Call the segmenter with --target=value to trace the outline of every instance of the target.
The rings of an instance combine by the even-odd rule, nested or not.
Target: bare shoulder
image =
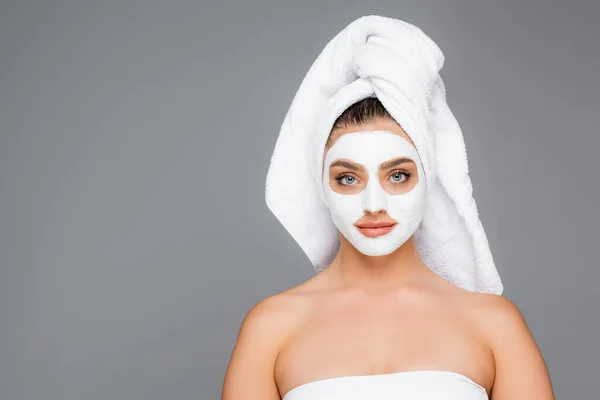
[[[497,329],[502,327],[519,326],[523,327],[525,320],[521,312],[514,302],[504,296],[488,293],[468,292],[468,301],[470,305],[469,310],[476,315],[483,327]]]
[[[285,332],[288,325],[294,322],[294,317],[295,313],[300,311],[301,301],[299,303],[296,288],[292,288],[272,295],[261,300],[250,309],[242,322],[241,330],[248,331],[261,331],[266,334],[273,335]]]
[[[474,315],[478,325],[486,338],[495,360],[495,376],[491,399],[496,400],[523,398],[539,400],[555,400],[548,370],[545,361],[522,312],[513,301],[503,296],[485,293],[472,293],[470,310]]]
[[[469,305],[468,310],[480,330],[484,335],[491,350],[494,351],[494,356],[497,356],[496,352],[501,344],[511,337],[518,337],[532,341],[533,337],[530,331],[523,315],[514,302],[503,296],[494,294],[486,293],[469,292],[467,297]]]
[[[487,293],[471,293],[470,303],[471,305],[470,310],[475,316],[480,327],[488,339],[492,349],[505,341],[507,337],[518,337],[522,339],[528,339],[532,342],[533,338],[522,312],[515,303],[506,297],[499,295]]]
[[[280,398],[274,375],[274,365],[281,347],[300,320],[305,308],[299,285],[267,297],[259,301],[251,307],[242,321],[234,347],[226,371],[222,389],[222,400],[234,400],[252,398],[259,398],[267,400],[279,400]]]

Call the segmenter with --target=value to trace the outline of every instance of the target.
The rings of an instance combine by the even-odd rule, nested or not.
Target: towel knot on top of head
[[[468,290],[500,294],[503,290],[473,198],[465,147],[461,130],[446,102],[444,83],[439,73],[444,63],[444,56],[438,45],[419,28],[401,20],[369,14],[352,22],[328,42],[310,68],[295,96],[283,122],[271,160],[266,183],[266,201],[269,208],[300,246],[318,272],[330,265],[339,249],[339,235],[324,200],[322,170],[325,146],[335,120],[351,105],[367,97],[376,97],[412,140],[422,162],[427,188],[425,216],[414,235],[415,244],[423,261],[435,272],[457,285]]]
[[[352,39],[353,53],[352,69],[359,78],[370,80],[374,85],[384,88],[388,86],[393,87],[401,93],[410,94],[410,99],[419,110],[427,110],[437,76],[444,63],[444,55],[436,44],[418,28],[409,24],[398,24],[386,18],[379,19],[376,26],[371,25],[374,18],[362,17],[352,23],[349,27],[355,35]],[[413,40],[398,41],[398,37],[411,37]],[[360,24],[365,24],[365,30],[358,29]]]

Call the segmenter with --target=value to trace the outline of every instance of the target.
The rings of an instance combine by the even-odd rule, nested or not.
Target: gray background
[[[225,368],[242,319],[251,306],[263,298],[297,284],[315,274],[306,256],[264,205],[264,179],[281,122],[306,71],[329,39],[360,15],[377,14],[403,19],[420,27],[437,42],[447,57],[442,73],[447,87],[448,101],[464,132],[476,200],[508,298],[521,308],[549,366],[558,399],[596,398],[600,355],[598,243],[598,136],[599,6],[592,1],[457,0],[381,1],[138,1],[47,1],[13,0],[0,4],[0,399],[219,399]]]

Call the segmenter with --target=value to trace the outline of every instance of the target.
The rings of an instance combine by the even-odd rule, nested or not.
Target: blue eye
[[[344,182],[347,184],[353,184],[351,183],[355,182],[356,178],[350,175],[345,175],[347,176],[344,176],[340,179],[348,179]]]
[[[399,176],[401,177],[398,179],[402,179],[401,176],[403,175],[407,178],[403,180],[397,180],[393,179],[394,182],[403,184],[404,183],[410,178],[411,174],[405,171],[401,171],[400,170],[396,171],[393,171],[395,172],[391,175],[392,177]]]
[[[357,179],[353,176],[349,174],[344,173],[335,178],[335,179],[340,186],[348,186],[353,184],[356,180]],[[349,178],[349,181],[347,180],[343,182],[342,181],[347,178]]]

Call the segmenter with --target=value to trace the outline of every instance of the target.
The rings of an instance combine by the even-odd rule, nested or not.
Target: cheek
[[[388,212],[395,218],[401,214],[421,214],[425,206],[425,189],[422,183],[417,184],[407,193],[399,195],[394,195],[389,197],[388,208]]]
[[[364,215],[362,204],[363,204],[362,197],[359,195],[346,195],[330,191],[328,196],[329,202],[329,208],[334,215],[346,220],[350,219],[353,223]]]

